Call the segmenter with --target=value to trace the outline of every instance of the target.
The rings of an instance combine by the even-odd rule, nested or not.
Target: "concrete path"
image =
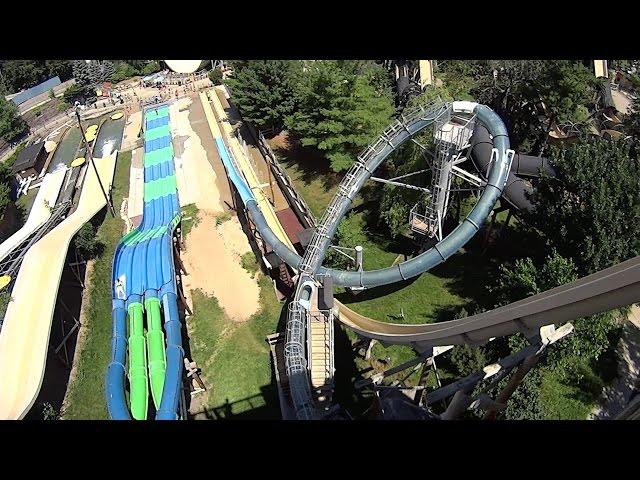
[[[223,212],[224,208],[218,190],[211,187],[216,184],[217,175],[207,158],[207,155],[200,138],[192,128],[189,117],[189,109],[193,102],[191,98],[187,97],[173,102],[170,107],[170,118],[176,173],[176,179],[179,195],[180,205],[196,204],[198,209],[214,212]]]
[[[132,158],[130,170],[129,196],[127,206],[127,215],[133,225],[137,226],[142,218],[144,202],[143,203],[144,181],[143,154],[144,149],[143,147],[137,148],[132,151]]]

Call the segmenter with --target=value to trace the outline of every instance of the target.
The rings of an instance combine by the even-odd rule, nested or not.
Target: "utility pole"
[[[89,156],[89,160],[93,168],[97,178],[97,180],[113,218],[116,217],[114,208],[106,192],[102,183],[96,166],[93,157],[92,153],[92,149],[89,145],[86,139],[85,132],[83,128],[81,123],[80,112],[79,104],[77,102],[76,107],[76,116],[81,133],[85,144],[86,150]]]

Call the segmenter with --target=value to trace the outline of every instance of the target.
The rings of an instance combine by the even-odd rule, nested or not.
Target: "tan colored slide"
[[[43,380],[52,323],[60,281],[69,244],[76,232],[105,206],[106,202],[98,183],[98,179],[93,168],[88,165],[77,210],[30,248],[25,256],[15,284],[0,333],[0,419],[22,419],[32,406],[39,392]],[[109,156],[94,160],[105,189],[110,190],[115,169],[117,151]]]
[[[493,310],[462,319],[430,324],[396,324],[377,321],[359,314],[337,301],[334,306],[334,315],[344,324],[363,336],[376,339],[386,344],[410,344],[423,348],[430,346],[483,343],[494,337],[504,336],[519,332],[535,334],[538,328],[544,325],[563,322],[624,306],[640,302],[640,255],[609,268],[572,282]]]

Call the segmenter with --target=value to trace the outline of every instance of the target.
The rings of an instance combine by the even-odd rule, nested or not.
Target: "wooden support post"
[[[377,341],[378,340],[373,339],[369,339],[369,342],[367,347],[366,350],[364,359],[367,360],[369,360],[371,356],[371,354],[373,347]]]
[[[444,413],[440,415],[440,420],[453,420],[458,418],[463,415],[466,410],[472,402],[472,399],[462,390],[458,390],[455,394],[449,406]]]
[[[485,234],[482,245],[481,250],[481,255],[484,255],[486,251],[488,243],[489,238],[494,226],[495,220],[497,216],[497,212],[498,211],[494,210],[492,212],[490,224]]]
[[[509,381],[505,387],[496,398],[495,402],[499,405],[506,405],[508,400],[523,380],[526,375],[538,362],[542,354],[536,354],[526,358],[509,380]],[[494,420],[496,417],[499,409],[493,408],[488,409],[483,418],[485,420]]]

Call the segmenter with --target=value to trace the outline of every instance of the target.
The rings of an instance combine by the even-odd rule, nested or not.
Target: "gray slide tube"
[[[549,176],[555,176],[555,171],[546,158],[520,154],[515,154],[509,174],[502,195],[513,206],[521,210],[532,211],[534,207],[529,198],[533,190],[530,184],[515,175],[538,177],[541,172]],[[490,134],[485,125],[477,123],[470,141],[471,145],[471,159],[476,169],[486,178],[493,146]]]
[[[490,145],[485,167],[489,168],[492,148],[497,148],[498,155],[489,172],[489,180],[477,204],[465,219],[445,238],[432,248],[413,258],[394,266],[381,269],[361,272],[329,269],[324,267],[318,268],[318,273],[331,275],[335,285],[355,287],[374,287],[402,281],[419,275],[443,262],[468,242],[485,221],[502,192],[509,170],[506,153],[509,148],[509,141],[505,127],[501,119],[490,108],[477,104],[475,111],[477,118],[489,127],[493,135],[493,141]],[[296,269],[302,258],[281,242],[268,226],[255,201],[251,200],[246,205],[258,230],[265,241],[271,245],[275,253],[284,261]],[[390,149],[386,149],[368,162],[367,168],[350,195],[342,198],[337,219],[327,233],[327,246],[340,221],[348,209],[355,194],[379,164],[401,143],[396,143]],[[431,123],[434,119],[429,119],[425,124],[411,132],[401,141],[406,141],[410,136]]]

